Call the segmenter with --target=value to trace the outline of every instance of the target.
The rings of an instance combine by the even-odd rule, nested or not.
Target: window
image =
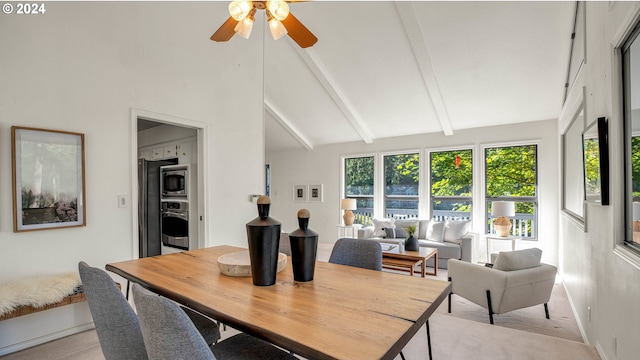
[[[640,29],[640,24],[633,31],[622,47],[623,76],[624,128],[625,180],[625,244],[634,249],[640,251],[640,62],[640,42],[636,42]]]
[[[493,217],[491,213],[491,205],[493,201],[507,201],[515,203],[515,216],[509,216],[512,226],[510,234],[526,238],[536,238],[537,210],[537,144],[529,145],[494,147],[485,147],[485,162],[486,202],[485,206],[486,214],[486,233],[493,233]]]
[[[473,178],[472,157],[472,149],[446,151],[430,152],[430,174],[431,194],[430,201],[432,218],[441,221],[448,219],[457,220],[471,220]]]
[[[419,162],[420,158],[419,153],[412,153],[408,154],[388,155],[383,156],[384,170],[384,211],[385,217],[402,219],[418,217],[419,193]]]
[[[370,225],[372,216],[373,216],[374,200],[374,156],[366,156],[362,157],[344,158],[345,198],[356,199],[357,209],[353,211],[355,217],[354,224]]]

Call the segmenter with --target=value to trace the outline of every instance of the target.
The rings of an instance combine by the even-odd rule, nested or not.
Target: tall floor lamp
[[[341,202],[341,209],[345,211],[343,217],[344,222],[345,226],[352,226],[354,221],[355,216],[352,211],[357,209],[356,199],[342,199]]]
[[[494,226],[496,234],[501,237],[508,237],[512,226],[511,220],[507,216],[515,216],[515,203],[508,201],[492,201],[492,216],[497,218],[494,222]]]

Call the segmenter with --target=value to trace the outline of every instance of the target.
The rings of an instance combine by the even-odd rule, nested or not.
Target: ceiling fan
[[[248,38],[252,29],[256,11],[259,10],[265,10],[272,37],[276,40],[287,34],[302,48],[313,46],[318,40],[316,36],[309,30],[295,17],[289,11],[288,1],[278,0],[258,1],[236,0],[230,3],[229,8],[229,12],[231,15],[211,37],[210,39],[214,41],[221,42],[227,41],[236,33],[245,38]]]

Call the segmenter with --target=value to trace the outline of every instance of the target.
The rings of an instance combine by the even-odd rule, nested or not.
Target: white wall
[[[338,236],[336,226],[342,222],[342,213],[339,208],[341,189],[340,179],[341,155],[378,154],[382,152],[419,149],[424,156],[424,149],[440,149],[450,147],[471,146],[474,150],[474,156],[477,160],[474,164],[475,191],[481,188],[479,174],[483,171],[481,160],[481,146],[532,141],[538,144],[539,156],[539,241],[521,241],[518,247],[540,247],[543,251],[543,261],[554,264],[558,264],[558,251],[557,247],[559,198],[558,177],[558,155],[557,123],[554,119],[520,124],[455,131],[453,136],[445,136],[439,133],[418,135],[375,140],[373,144],[358,142],[315,147],[311,152],[303,149],[267,152],[267,163],[271,163],[271,215],[283,223],[283,230],[288,232],[297,229],[296,213],[301,208],[308,208],[311,213],[310,228],[319,233],[319,241],[334,243]],[[300,184],[324,184],[324,203],[309,202],[299,203],[293,201],[293,186]],[[478,242],[476,256],[486,254],[486,247],[483,239]],[[484,233],[481,222],[476,220],[473,225],[476,233]],[[473,193],[477,205],[480,200],[480,193]],[[426,182],[423,182],[421,192],[426,191]],[[495,249],[500,249],[497,243]]]
[[[589,123],[602,116],[609,118],[609,143],[611,168],[611,201],[609,206],[588,204],[586,208],[586,230],[563,214],[560,214],[560,257],[563,280],[583,334],[589,343],[595,345],[603,359],[637,359],[640,353],[640,344],[637,340],[640,329],[640,309],[637,304],[640,297],[640,258],[630,255],[619,245],[624,237],[623,194],[622,115],[621,110],[619,61],[615,48],[633,22],[633,18],[640,13],[639,2],[586,2],[587,46],[586,63],[581,70],[571,90],[559,121],[559,132],[563,132],[573,114],[571,108],[581,101],[583,88],[586,88],[585,115]],[[587,307],[591,307],[591,320],[588,315]],[[618,348],[614,350],[614,337]]]
[[[255,204],[248,202],[248,194],[263,190],[264,152],[261,25],[256,24],[252,39],[216,44],[208,39],[227,16],[227,2],[46,2],[46,14],[25,16],[0,14],[0,140],[0,282],[47,274],[76,271],[80,259],[102,269],[106,263],[130,259],[135,243],[132,207],[118,208],[117,195],[128,195],[133,204],[134,165],[138,150],[132,148],[131,108],[187,119],[205,128],[203,168],[208,191],[200,197],[206,201],[207,245],[222,244],[246,245],[245,223],[256,216]],[[85,133],[86,177],[86,227],[17,233],[12,230],[11,161],[10,128],[15,125]],[[0,322],[0,355],[78,330],[91,321],[86,302]]]

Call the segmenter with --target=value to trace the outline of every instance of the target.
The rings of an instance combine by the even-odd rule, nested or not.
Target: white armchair
[[[448,304],[448,312],[451,313],[451,295],[455,294],[463,297],[488,310],[491,325],[493,322],[493,315],[536,305],[544,304],[546,317],[549,319],[548,303],[555,280],[557,268],[551,265],[540,263],[541,249],[530,249],[508,252],[501,252],[496,259],[492,269],[491,268],[454,259],[449,259],[448,270],[449,279],[452,283],[452,291],[449,295]]]

